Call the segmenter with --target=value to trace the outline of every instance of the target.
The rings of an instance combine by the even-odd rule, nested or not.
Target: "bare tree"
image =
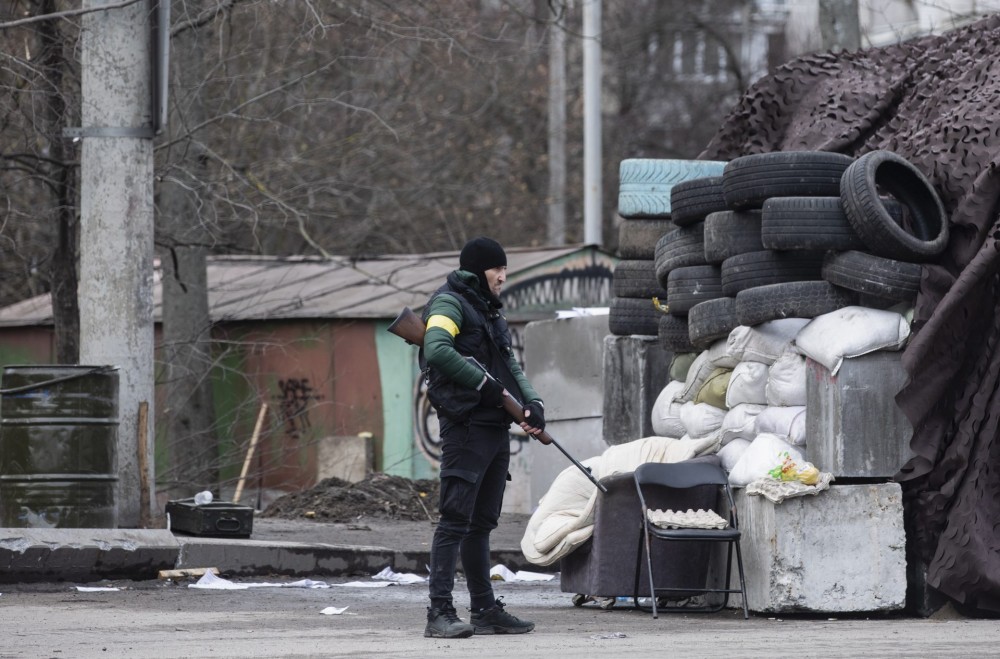
[[[212,227],[216,224],[214,208],[204,188],[208,170],[203,135],[191,129],[206,122],[203,94],[213,29],[212,22],[197,26],[209,16],[210,5],[202,0],[189,0],[174,6],[182,12],[174,18],[181,27],[172,35],[172,108],[166,142],[168,146],[162,150],[158,178],[157,235],[162,273],[162,384],[165,391],[165,440],[166,464],[160,470],[159,482],[170,499],[188,497],[203,489],[219,491],[219,447],[212,390],[213,351],[208,300],[206,257],[212,246]]]
[[[488,232],[509,246],[544,245],[548,239],[548,34],[553,9],[566,15],[566,242],[581,242],[582,141],[580,7],[555,0],[482,0],[470,3],[404,3],[379,0],[279,3],[260,0],[174,0],[170,131],[157,140],[157,243],[163,274],[163,363],[158,373],[167,387],[167,467],[160,465],[160,481],[178,495],[215,484],[228,467],[233,449],[218,442],[225,423],[214,416],[209,384],[225,347],[212,340],[205,290],[205,256],[238,253],[364,256],[457,249],[469,236]],[[6,193],[0,216],[0,305],[51,290],[61,339],[70,342],[75,270],[76,164],[73,143],[60,139],[62,125],[73,125],[77,105],[76,19],[59,0],[13,0],[7,28],[0,27],[0,181]],[[618,162],[629,157],[694,157],[708,140],[746,81],[740,62],[740,23],[733,19],[750,1],[718,0],[695,7],[691,3],[637,0],[607,7],[602,45],[606,62],[605,108],[615,119],[605,122],[605,217],[611,222],[616,199]],[[11,25],[25,14],[51,13],[51,20]]]
[[[55,359],[62,364],[78,362],[79,312],[76,299],[78,222],[75,148],[63,135],[63,129],[76,123],[79,94],[79,77],[74,56],[78,29],[53,16],[62,8],[58,0],[22,0],[10,4],[11,14],[50,16],[16,29],[0,32],[0,90],[0,189],[6,192],[0,215],[0,304],[23,298],[25,293],[51,292],[55,330]]]

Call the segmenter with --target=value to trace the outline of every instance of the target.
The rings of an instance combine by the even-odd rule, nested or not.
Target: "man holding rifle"
[[[522,429],[533,436],[544,431],[544,405],[517,363],[499,296],[506,279],[506,254],[499,243],[484,236],[469,240],[461,251],[459,269],[450,273],[445,284],[434,293],[422,314],[425,327],[421,364],[428,379],[428,396],[439,417],[442,446],[439,520],[432,542],[426,637],[463,638],[478,634],[530,633],[535,626],[506,612],[501,598],[495,599],[490,578],[490,533],[498,525],[510,458],[508,430],[513,418],[503,406],[508,391],[518,400],[524,401]],[[460,553],[470,593],[471,625],[459,619],[452,598],[456,565]]]

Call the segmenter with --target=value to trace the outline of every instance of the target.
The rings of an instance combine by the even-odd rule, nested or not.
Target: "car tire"
[[[676,268],[697,265],[705,265],[704,242],[704,223],[700,222],[692,226],[680,227],[662,236],[656,245],[655,258],[655,267],[656,277],[665,289],[669,272]]]
[[[660,286],[655,275],[654,261],[650,260],[621,260],[615,266],[612,277],[613,293],[616,297],[649,299],[656,297],[667,299],[667,290]]]
[[[686,316],[691,308],[701,302],[715,298],[722,297],[721,282],[721,270],[719,266],[713,265],[699,265],[676,268],[669,273],[666,290],[666,298],[669,314]]]
[[[823,279],[835,285],[883,300],[893,300],[899,302],[914,302],[918,293],[923,268],[918,264],[890,259],[858,251],[847,251],[839,253],[832,253],[827,256],[822,272]]]
[[[744,253],[764,250],[761,231],[762,222],[760,210],[749,210],[747,211],[722,211],[711,213],[706,217],[704,225],[704,250],[705,260],[710,264],[719,264],[729,257]]]
[[[822,278],[823,253],[807,251],[781,251],[766,250],[736,255],[725,260],[721,265],[721,279],[723,295],[734,296],[741,291],[749,288],[785,282],[818,280]]]
[[[688,226],[704,220],[706,216],[710,213],[727,209],[722,187],[722,176],[689,180],[674,185],[671,191],[671,220],[678,226]]]
[[[657,242],[664,234],[676,228],[672,221],[665,219],[629,219],[621,222],[618,231],[618,242],[617,253],[621,259],[646,259],[651,260],[655,258],[655,250]]]
[[[817,196],[838,196],[840,192],[841,177],[853,160],[850,156],[830,152],[810,151],[790,151],[766,153],[743,156],[730,161],[725,167],[723,175],[723,190],[728,209],[735,210],[760,208],[767,199],[774,197]]]
[[[740,325],[752,326],[772,320],[787,318],[812,318],[848,306],[856,305],[858,301],[857,293],[834,285],[826,281],[798,281],[772,284],[745,289],[736,295],[735,314]]]
[[[641,335],[658,336],[659,324],[658,326],[659,317],[665,315],[655,307],[651,299],[627,298],[621,298],[617,297],[612,299],[609,310],[609,329],[611,333],[618,336]]]
[[[735,299],[731,297],[722,297],[702,302],[691,308],[688,314],[688,323],[689,337],[691,344],[700,349],[705,349],[717,340],[727,337],[731,331],[739,325],[735,311]]]

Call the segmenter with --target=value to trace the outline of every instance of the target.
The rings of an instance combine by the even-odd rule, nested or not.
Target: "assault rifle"
[[[398,336],[413,345],[422,346],[424,338],[425,326],[420,317],[408,307],[404,308],[388,328],[388,331]],[[578,469],[580,469],[601,492],[607,493],[607,488],[595,478],[590,469],[571,456],[547,431],[543,430],[531,436],[543,444],[556,446]],[[504,409],[516,422],[521,423],[526,421],[523,411],[523,406],[519,400],[504,388],[502,399]],[[483,370],[486,376],[499,384],[498,380],[477,360],[473,357],[465,357],[470,361]]]

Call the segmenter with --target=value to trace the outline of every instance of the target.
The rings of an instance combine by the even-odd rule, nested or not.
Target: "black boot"
[[[518,634],[530,632],[534,629],[534,623],[521,620],[503,610],[505,606],[500,596],[493,607],[473,612],[471,616],[471,622],[476,634]]]
[[[450,601],[436,608],[428,607],[427,622],[424,634],[425,637],[450,638],[466,638],[472,636],[475,631],[473,625],[464,622],[458,617],[456,609]]]

